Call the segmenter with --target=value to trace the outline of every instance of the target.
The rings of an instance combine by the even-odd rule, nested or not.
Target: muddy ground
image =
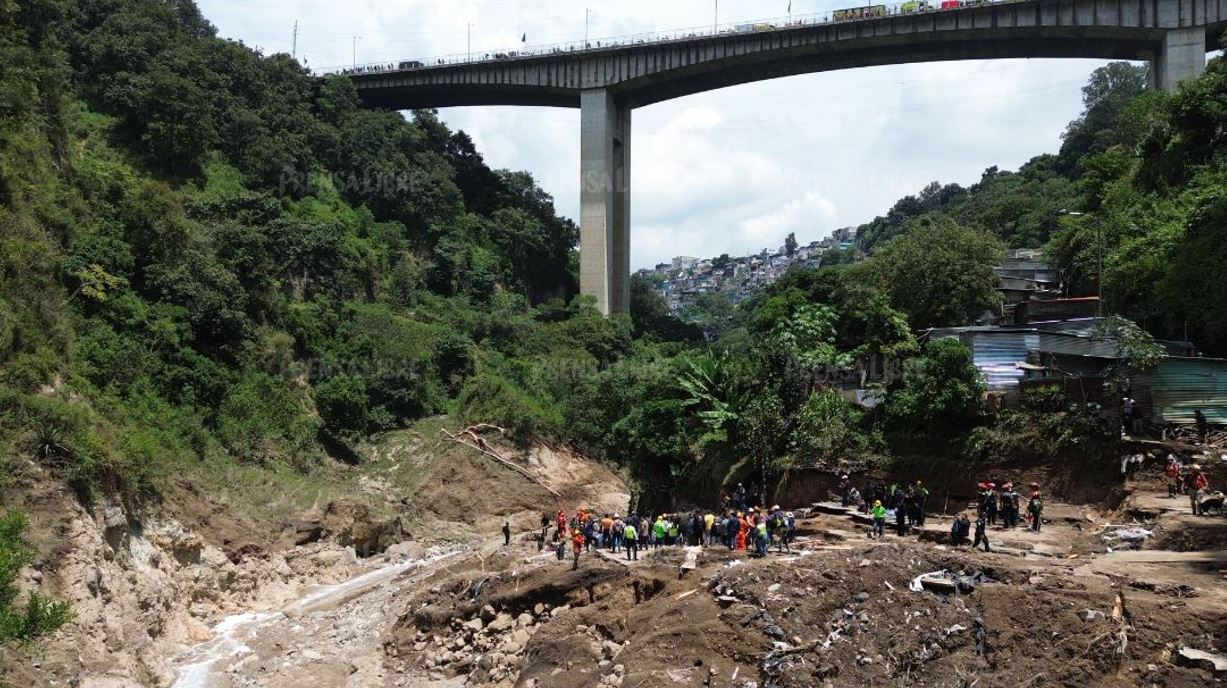
[[[1043,686],[1207,686],[1227,683],[1227,668],[1180,656],[1182,647],[1222,655],[1227,649],[1227,518],[1192,516],[1186,499],[1167,499],[1153,465],[1130,481],[1098,476],[1113,499],[1085,504],[1050,500],[1042,533],[990,528],[994,553],[949,547],[948,517],[933,515],[926,531],[872,540],[864,523],[833,508],[802,517],[794,550],[757,559],[716,546],[700,550],[693,570],[682,571],[685,548],[660,548],[629,564],[620,556],[585,553],[577,572],[534,540],[540,511],[583,506],[605,512],[626,508],[626,485],[605,467],[572,453],[541,448],[524,453],[502,448],[544,486],[475,453],[419,443],[386,449],[356,484],[393,508],[335,501],[264,527],[205,498],[137,526],[113,508],[85,514],[46,481],[31,483],[31,509],[41,526],[35,533],[44,568],[24,574],[26,583],[75,600],[79,619],[46,645],[0,655],[0,669],[11,685],[95,688],[190,685],[194,688],[293,688],[675,686],[756,688],[806,686],[1038,687]],[[917,575],[938,571],[977,577],[963,590],[908,588]],[[185,685],[184,669],[204,655],[217,661]],[[419,477],[410,491],[391,478],[407,466]],[[504,548],[499,530],[504,520],[513,524],[513,542]],[[262,620],[236,630],[228,624],[253,612]],[[446,558],[426,560],[427,549],[461,548]],[[358,576],[375,576],[370,584],[327,587]],[[1141,539],[1124,541],[1112,534],[1136,529]],[[807,514],[810,504],[785,505]],[[942,503],[953,513],[965,505]]]

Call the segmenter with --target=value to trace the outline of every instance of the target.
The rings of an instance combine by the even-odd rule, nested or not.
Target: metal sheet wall
[[[1152,421],[1159,422],[1193,423],[1195,410],[1200,408],[1212,424],[1227,424],[1227,361],[1219,359],[1169,358],[1161,362],[1151,379]]]

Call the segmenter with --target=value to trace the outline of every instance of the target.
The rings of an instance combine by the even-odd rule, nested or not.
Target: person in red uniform
[[[560,508],[557,512],[555,517],[556,525],[555,538],[554,536],[555,541],[561,539],[566,531],[566,517],[564,511]]]
[[[1188,491],[1190,498],[1192,511],[1193,515],[1199,515],[1201,498],[1208,485],[1208,481],[1199,464],[1193,464],[1187,479]]]
[[[585,538],[582,532],[578,528],[573,530],[571,536],[573,555],[573,565],[572,570],[577,570],[580,554],[584,546]]]

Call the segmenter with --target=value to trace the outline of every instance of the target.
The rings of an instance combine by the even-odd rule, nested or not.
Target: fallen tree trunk
[[[502,456],[486,439],[477,433],[494,430],[501,435],[507,432],[502,428],[488,424],[482,423],[470,426],[454,434],[444,428],[440,431],[450,440],[474,449],[510,469],[518,473],[546,490],[556,498],[561,500],[561,494],[546,484],[526,469]]]

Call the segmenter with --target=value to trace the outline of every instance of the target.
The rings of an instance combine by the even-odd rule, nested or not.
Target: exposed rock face
[[[251,609],[276,609],[297,597],[306,584],[339,582],[353,576],[359,562],[352,544],[383,550],[407,532],[396,520],[371,524],[364,509],[332,509],[325,520],[301,529],[305,545],[274,554],[252,544],[235,548],[211,545],[175,520],[152,518],[138,524],[117,504],[105,504],[90,514],[74,503],[58,534],[61,540],[55,561],[40,562],[42,570],[24,570],[23,588],[70,601],[73,607],[74,621],[40,646],[40,668],[31,675],[29,684],[40,685],[39,676],[79,677],[80,688],[126,688],[148,684],[171,685],[174,671],[165,661],[183,647],[210,640],[209,626],[223,615]],[[325,531],[324,521],[336,540],[318,540]]]
[[[364,557],[384,552],[389,546],[412,538],[408,527],[400,515],[381,519],[372,514],[370,509],[364,504],[349,502],[332,502],[327,505],[320,520],[323,535],[346,547],[352,547],[359,555]]]

